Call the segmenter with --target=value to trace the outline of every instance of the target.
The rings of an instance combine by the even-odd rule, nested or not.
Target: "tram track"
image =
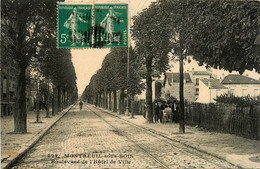
[[[158,163],[164,168],[170,169],[170,167],[165,164],[165,163],[154,156],[150,153],[144,148],[142,147],[134,141],[124,134],[123,135],[121,131],[120,134],[132,143],[144,153],[152,159],[156,161]],[[110,126],[117,131],[120,131],[120,129],[119,129],[111,124],[111,123],[106,120],[101,116],[94,111],[92,110],[88,107],[89,110],[101,119]]]
[[[221,158],[212,155],[206,152],[201,151],[182,143],[178,140],[171,138],[168,137],[160,133],[155,132],[133,123],[119,117],[113,114],[101,109],[97,109],[102,112],[100,113],[105,113],[105,114],[118,119],[125,124],[127,124],[155,138],[167,144],[181,152],[193,156],[195,156],[208,162],[222,169],[224,165],[229,166],[224,168],[240,168],[228,162]],[[150,153],[148,149],[139,144],[135,141],[127,136],[126,132],[123,131],[114,125],[103,117],[96,111],[92,110],[95,108],[89,108],[92,106],[88,105],[88,109],[117,131],[119,131],[122,135],[122,136],[126,138],[142,151],[144,153],[150,157],[152,159],[157,162],[164,168],[171,168],[169,164],[168,164],[151,153]],[[225,163],[225,165],[222,164]]]

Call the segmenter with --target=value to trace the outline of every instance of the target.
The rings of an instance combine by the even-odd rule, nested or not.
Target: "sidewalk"
[[[55,116],[51,116],[51,118],[45,118],[46,114],[45,111],[41,111],[42,123],[35,123],[36,119],[36,114],[32,111],[27,113],[27,132],[29,133],[23,134],[11,134],[14,130],[14,121],[13,116],[7,116],[1,117],[1,168],[8,168],[8,166],[16,160],[18,159],[25,153],[42,138],[47,131],[62,117],[71,109],[73,105],[71,105]]]
[[[175,123],[168,123],[164,124],[158,123],[146,123],[145,118],[141,115],[135,115],[135,119],[131,119],[130,116],[120,115],[104,109],[107,112],[147,129],[152,132],[160,134],[168,137],[179,142],[196,149],[210,154],[225,160],[237,166],[244,168],[260,168],[260,141],[247,139],[245,138],[230,134],[226,134],[206,131],[202,129],[194,127],[186,126],[185,134],[179,134],[179,124]]]

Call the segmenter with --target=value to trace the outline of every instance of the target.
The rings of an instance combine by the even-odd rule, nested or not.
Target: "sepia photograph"
[[[162,169],[191,168],[221,169],[226,168],[260,168],[260,0],[255,0],[1,0],[1,64],[0,68],[1,136],[1,169],[73,169],[96,168],[158,168]]]

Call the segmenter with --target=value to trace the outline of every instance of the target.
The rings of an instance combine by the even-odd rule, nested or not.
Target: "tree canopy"
[[[185,1],[176,0],[172,1],[168,0],[159,0],[160,7],[163,9],[164,15],[168,15],[168,24],[165,26],[174,33],[178,34],[178,39],[182,45],[183,50],[185,49],[187,55],[191,55],[195,60],[199,61],[200,65],[206,64],[207,66],[232,71],[238,71],[242,74],[246,70],[255,70],[260,73],[260,42],[260,36],[259,31],[260,21],[259,17],[260,11],[260,2],[254,1],[229,1],[225,0],[217,1],[193,1],[183,0]]]
[[[148,110],[148,115],[152,113],[151,104],[151,76],[153,71],[164,72],[168,67],[168,56],[169,52],[176,56],[183,58],[191,56],[198,61],[200,65],[206,64],[207,67],[211,67],[233,71],[238,71],[242,73],[246,70],[250,70],[254,69],[260,73],[260,43],[259,27],[260,21],[259,17],[260,9],[260,2],[254,1],[230,1],[226,0],[216,1],[208,1],[202,0],[198,1],[192,0],[159,0],[153,3],[146,9],[133,18],[134,22],[132,29],[131,29],[133,37],[136,43],[136,49],[138,56],[146,67],[147,95],[146,99]],[[147,121],[152,120],[150,117]]]
[[[56,5],[57,1],[44,0],[40,1],[34,0],[25,0],[21,1],[17,0],[1,0],[1,16],[2,14],[1,26],[3,31],[1,34],[1,45],[2,55],[11,57],[17,61],[19,73],[16,92],[17,104],[16,112],[14,113],[15,125],[15,133],[24,133],[27,131],[26,116],[26,98],[25,89],[27,84],[25,71],[34,62],[38,62],[40,66],[39,69],[45,77],[52,80],[52,82],[58,81],[58,83],[64,87],[72,86],[70,91],[75,95],[76,87],[76,77],[74,68],[71,61],[71,55],[69,50],[60,50],[56,49],[56,14],[57,16]]]

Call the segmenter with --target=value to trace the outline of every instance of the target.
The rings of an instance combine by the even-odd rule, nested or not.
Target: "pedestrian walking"
[[[159,119],[160,108],[158,103],[156,101],[155,106],[155,112],[154,110],[155,114],[154,119],[155,119],[155,123],[157,123]]]
[[[178,105],[176,101],[175,99],[171,107],[172,111],[172,122],[178,122]]]
[[[165,108],[165,103],[161,103],[160,108],[159,115],[160,123],[164,122],[163,121],[163,112]]]
[[[146,103],[145,101],[143,108],[143,117],[146,118]]]
[[[82,110],[83,102],[80,100],[79,104],[80,108],[80,110]]]

